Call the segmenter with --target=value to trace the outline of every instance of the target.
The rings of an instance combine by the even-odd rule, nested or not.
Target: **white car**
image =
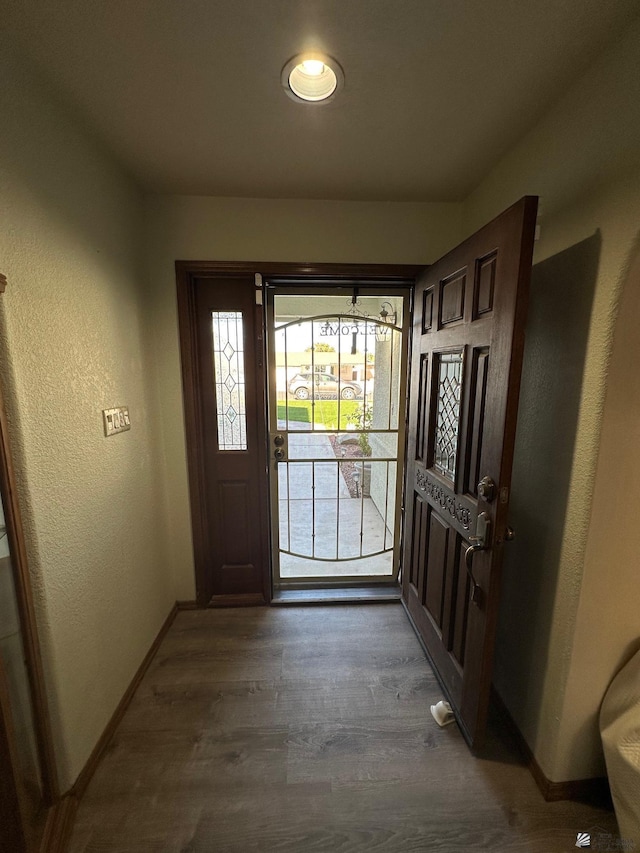
[[[316,397],[327,397],[338,398],[338,393],[343,400],[352,400],[362,395],[362,389],[359,384],[349,380],[340,380],[332,374],[321,372],[314,373],[297,373],[288,384],[288,392],[300,400],[309,399],[312,395]]]

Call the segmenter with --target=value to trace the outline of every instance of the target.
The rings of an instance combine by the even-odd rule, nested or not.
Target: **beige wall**
[[[186,468],[176,302],[175,259],[390,263],[427,263],[433,261],[459,240],[460,206],[455,204],[380,203],[153,196],[147,199],[147,247],[149,262],[150,299],[156,336],[157,389],[162,401],[162,427],[165,459],[168,468],[170,553],[179,599],[192,599],[195,595]]]
[[[638,532],[640,465],[640,342],[640,228],[633,253],[633,261],[624,279],[608,376],[599,455],[594,484],[594,495],[585,558],[585,564],[575,628],[571,668],[568,675],[563,723],[559,736],[559,762],[570,763],[573,757],[587,754],[595,734],[597,719],[595,714],[604,690],[614,675],[640,646],[640,610]],[[600,769],[600,764],[586,766],[585,770]]]
[[[640,22],[569,90],[536,127],[495,168],[464,204],[464,232],[470,232],[526,192],[542,196],[541,237],[536,247],[513,488],[513,521],[518,534],[506,557],[504,595],[496,658],[496,683],[547,776],[556,781],[595,776],[604,771],[596,718],[603,693],[632,641],[640,635],[640,611],[633,567],[631,515],[637,515],[637,501],[626,491],[629,506],[618,527],[609,508],[622,470],[637,471],[640,449],[634,440],[618,441],[618,433],[631,423],[619,424],[620,391],[610,391],[603,425],[607,373],[617,304],[640,228]],[[638,344],[631,339],[631,326],[619,327],[618,339],[628,338],[627,358],[637,362]],[[615,359],[611,366],[623,377]]]
[[[141,297],[141,197],[131,184],[13,59],[5,45],[0,50],[0,113],[6,117],[0,137],[0,191],[3,206],[0,239],[1,270],[8,278],[7,292],[0,299],[2,382],[9,410],[11,439],[19,476],[20,500],[25,522],[62,790],[74,782],[176,598],[166,566],[152,399],[146,383],[150,364],[145,354],[145,312]],[[104,439],[101,409],[115,405],[129,405],[133,425],[131,431]]]

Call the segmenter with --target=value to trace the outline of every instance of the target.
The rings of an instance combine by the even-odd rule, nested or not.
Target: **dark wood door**
[[[403,566],[403,600],[431,658],[466,739],[474,749],[481,745],[489,699],[503,547],[508,535],[508,507],[526,312],[537,206],[537,198],[527,196],[428,269],[417,283],[413,332]]]
[[[268,600],[269,581],[265,454],[266,431],[265,418],[262,331],[262,305],[257,303],[253,276],[233,278],[202,278],[195,281],[196,342],[202,430],[201,436],[204,466],[204,528],[206,532],[206,573],[203,589],[198,589],[198,601],[205,603],[259,603]]]

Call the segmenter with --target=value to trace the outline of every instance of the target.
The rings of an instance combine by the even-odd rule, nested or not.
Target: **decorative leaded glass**
[[[455,480],[459,429],[463,358],[462,353],[444,353],[439,356],[439,364],[434,462],[436,470],[451,480]]]
[[[247,450],[245,390],[243,320],[241,312],[212,312],[214,369],[218,434],[218,445],[220,450],[229,451]]]

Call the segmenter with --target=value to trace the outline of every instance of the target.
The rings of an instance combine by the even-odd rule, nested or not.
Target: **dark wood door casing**
[[[527,302],[537,203],[537,198],[526,197],[428,269],[417,283],[415,294],[403,554],[403,601],[439,675],[465,737],[472,746],[480,747],[486,722],[499,598],[502,550],[505,541]],[[437,435],[448,407],[444,390],[449,380],[447,362],[455,362],[459,398],[455,444],[451,448],[451,470],[441,463],[443,448]],[[478,587],[476,601],[472,601],[473,583],[464,560],[480,514],[484,512],[490,524],[489,547],[472,555],[471,571]],[[496,486],[487,500],[479,493],[478,482],[488,476]]]
[[[264,320],[262,306],[255,303],[255,273],[280,281],[306,285],[332,282],[357,286],[361,283],[397,284],[406,288],[424,267],[409,265],[177,261],[176,266],[177,294],[186,440],[197,601],[201,606],[268,603],[271,597],[270,549],[268,526],[266,375],[263,338]],[[220,544],[220,497],[214,493],[207,459],[212,430],[205,425],[212,423],[211,399],[205,400],[204,388],[211,388],[210,359],[210,348],[203,344],[209,333],[202,318],[203,306],[198,294],[206,289],[212,297],[226,289],[230,293],[250,293],[253,306],[252,331],[256,362],[252,386],[253,392],[251,418],[255,417],[257,461],[253,469],[255,480],[255,522],[251,532],[261,536],[259,569],[238,571],[238,581],[243,573],[245,580],[235,591],[232,585],[219,584],[219,568],[214,565]],[[235,487],[236,496],[243,487]]]

